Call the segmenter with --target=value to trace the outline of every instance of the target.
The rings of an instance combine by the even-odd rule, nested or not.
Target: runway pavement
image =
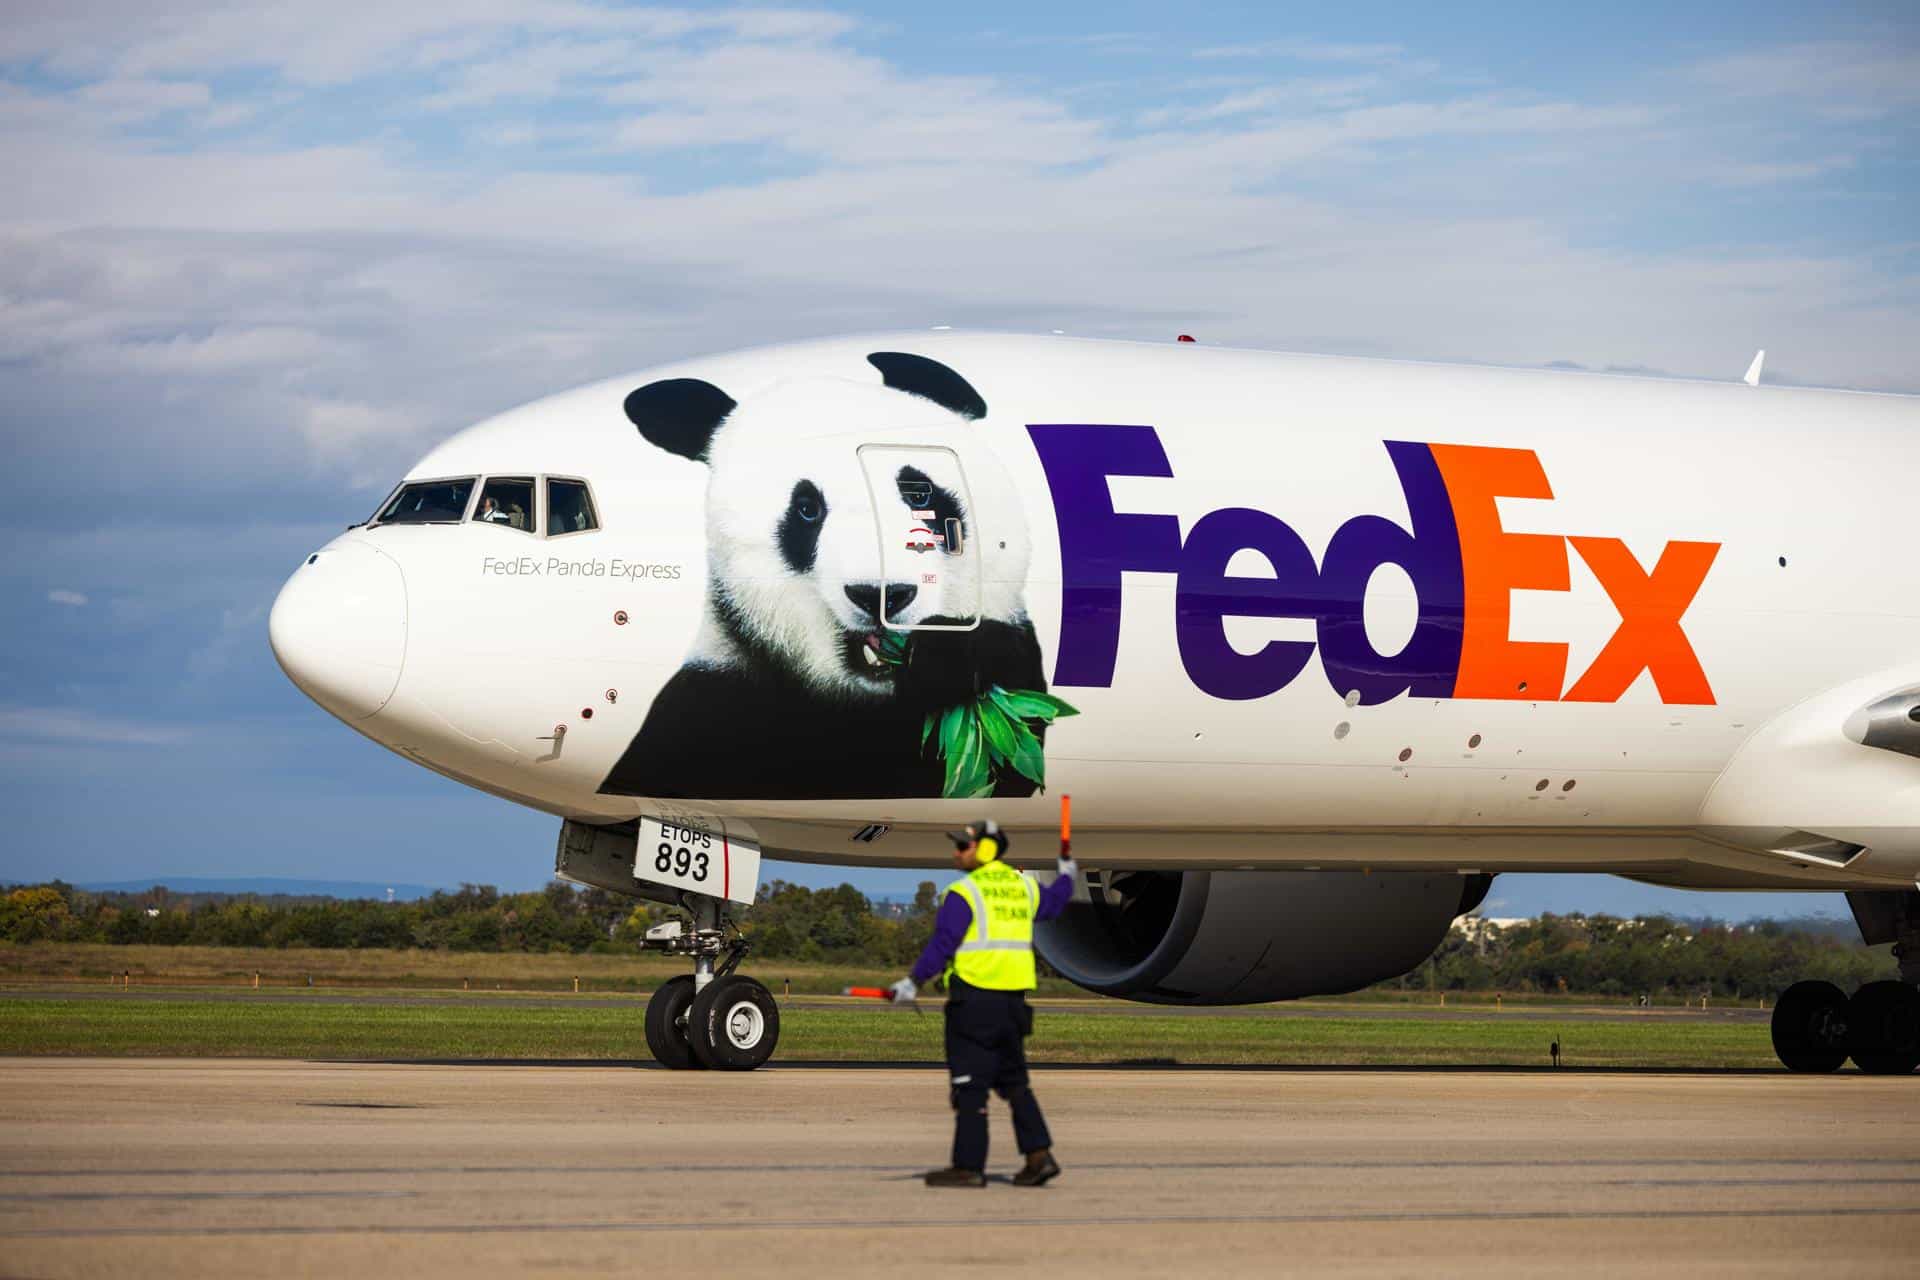
[[[1689,1274],[1911,1276],[1920,1232],[1920,1079],[1749,1074],[1046,1070],[1035,1078],[1066,1174],[1047,1189],[927,1190],[917,1173],[945,1158],[950,1120],[939,1070],[776,1067],[741,1076],[557,1064],[421,1065],[257,1060],[0,1059],[0,1276],[631,1274],[669,1266],[681,1275],[1035,1274],[1073,1276],[1319,1273],[1525,1275]],[[1007,1123],[996,1102],[994,1167],[1014,1166]]]

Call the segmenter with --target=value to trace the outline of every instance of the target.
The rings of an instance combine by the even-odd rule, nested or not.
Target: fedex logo
[[[1376,515],[1359,515],[1338,527],[1318,563],[1300,536],[1276,516],[1250,508],[1226,508],[1205,514],[1182,539],[1176,516],[1115,512],[1107,483],[1109,476],[1173,477],[1173,470],[1152,426],[1029,425],[1054,503],[1063,565],[1062,626],[1055,685],[1111,686],[1120,636],[1123,571],[1174,575],[1177,650],[1195,686],[1222,700],[1260,699],[1289,685],[1316,652],[1336,693],[1356,691],[1368,706],[1399,696],[1613,702],[1646,670],[1666,704],[1713,704],[1713,692],[1680,622],[1719,553],[1719,543],[1670,541],[1649,570],[1618,539],[1511,533],[1501,527],[1495,499],[1553,497],[1539,458],[1530,450],[1390,441],[1384,445],[1407,500],[1411,528]],[[1569,545],[1594,573],[1620,615],[1614,634],[1589,667],[1568,686],[1568,645],[1510,639],[1511,593],[1516,590],[1570,590]],[[1365,633],[1363,604],[1367,583],[1379,565],[1402,567],[1416,588],[1419,615],[1410,641],[1395,654],[1377,653]],[[1292,617],[1315,622],[1317,639],[1269,641],[1258,653],[1243,654],[1228,644],[1223,623],[1229,617]],[[1225,567],[1242,548],[1260,552],[1273,566],[1273,577],[1228,576]]]

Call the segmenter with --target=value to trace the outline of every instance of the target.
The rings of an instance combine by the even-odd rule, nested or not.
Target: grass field
[[[431,1058],[646,1058],[638,1007],[582,1000],[577,1007],[514,1007],[482,999],[454,999],[424,1007],[271,999],[215,1000],[184,993],[164,998],[0,999],[0,1054]],[[1323,1016],[1113,1016],[1044,1010],[1029,1049],[1034,1061],[1068,1063],[1172,1062],[1177,1063],[1343,1065],[1546,1065],[1548,1040],[1558,1035],[1567,1065],[1691,1068],[1773,1066],[1774,1061],[1765,1024],[1661,1021],[1554,1025],[1550,1020],[1475,1017],[1445,1020]],[[936,1004],[923,1016],[888,1007],[786,1008],[778,1057],[786,1060],[935,1061],[941,1057],[941,1021]]]
[[[446,990],[570,991],[576,977],[585,991],[622,992],[651,991],[667,978],[688,970],[688,961],[659,955],[546,954],[369,949],[261,948],[40,943],[0,947],[0,983],[41,985],[50,982],[107,983],[109,979],[130,973],[134,985],[207,986],[250,986],[256,972],[265,988],[319,986]],[[795,994],[838,994],[844,986],[892,980],[896,975],[889,966],[853,967],[771,961],[751,963],[751,970],[777,992],[789,978]],[[1058,983],[1060,993],[1072,992],[1071,984]]]
[[[0,987],[45,987],[67,984],[107,986],[128,975],[133,986],[251,988],[256,973],[262,989],[360,988],[433,992],[491,991],[572,992],[577,977],[581,993],[630,994],[649,992],[670,976],[688,971],[686,960],[650,954],[547,954],[368,949],[260,948],[43,943],[0,945]],[[779,994],[836,995],[847,985],[888,985],[905,966],[812,964],[750,957],[744,968]],[[1634,1003],[1629,997],[1508,992],[1500,998],[1506,1006],[1625,1008]],[[1433,1006],[1441,999],[1436,992],[1385,987],[1317,1000],[1312,1003]],[[1495,1006],[1495,992],[1453,992],[1447,996],[1448,1007]],[[1061,979],[1042,978],[1040,995],[1099,999]],[[1750,999],[1742,1007],[1761,1007]]]

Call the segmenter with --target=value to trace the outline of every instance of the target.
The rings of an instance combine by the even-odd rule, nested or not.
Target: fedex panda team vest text
[[[948,886],[947,893],[959,893],[969,904],[973,918],[948,972],[971,986],[990,990],[1025,991],[1036,987],[1036,970],[1032,947],[1033,923],[1040,896],[1036,881],[998,860],[984,864]]]

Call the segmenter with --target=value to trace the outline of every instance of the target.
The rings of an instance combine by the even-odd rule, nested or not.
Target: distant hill
[[[390,888],[396,901],[412,901],[430,896],[436,889],[419,885],[261,877],[210,878],[158,876],[131,880],[80,884],[75,887],[93,892],[141,893],[160,885],[179,894],[209,894],[279,896],[306,898],[361,899],[385,900]]]

